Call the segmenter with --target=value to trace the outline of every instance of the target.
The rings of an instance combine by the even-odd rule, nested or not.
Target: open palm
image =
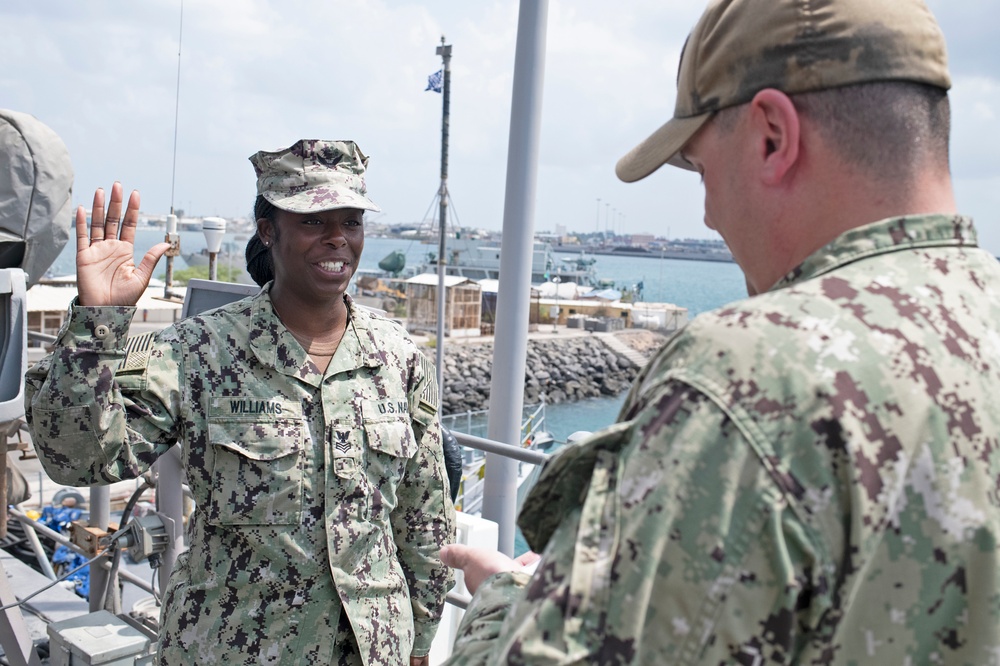
[[[169,243],[160,243],[149,249],[138,266],[134,264],[134,240],[139,211],[140,199],[137,190],[131,193],[125,213],[122,219],[123,187],[117,182],[113,185],[107,214],[104,210],[105,197],[103,188],[95,192],[91,218],[91,226],[88,232],[85,210],[81,205],[76,214],[77,253],[76,261],[79,303],[86,306],[134,306],[147,287],[157,262],[169,247]]]

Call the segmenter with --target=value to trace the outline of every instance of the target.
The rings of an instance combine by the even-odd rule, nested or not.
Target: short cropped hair
[[[879,82],[849,86],[793,96],[793,101],[802,115],[815,123],[821,136],[848,163],[882,180],[905,179],[914,174],[917,168],[930,165],[947,170],[949,160],[950,109],[947,92],[939,87],[909,82]]]
[[[814,123],[823,139],[849,164],[858,168],[876,180],[884,182],[907,180],[921,166],[930,164],[947,171],[949,160],[950,109],[947,92],[935,86],[909,82],[873,82],[793,95],[792,100],[802,117]],[[745,105],[721,110],[714,120],[723,132],[731,131]]]

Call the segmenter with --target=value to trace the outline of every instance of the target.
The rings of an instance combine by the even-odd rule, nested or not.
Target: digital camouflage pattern
[[[379,212],[380,208],[368,198],[364,175],[367,168],[368,160],[354,141],[301,140],[287,148],[276,151],[261,151],[250,157],[257,176],[257,193],[279,208],[294,213],[306,213],[345,208],[351,208]]]
[[[439,560],[438,549],[454,540],[455,518],[445,480],[434,371],[400,326],[358,308],[349,300],[350,326],[324,375],[277,318],[266,287],[259,295],[180,322],[144,342],[125,342],[133,307],[75,307],[52,355],[27,375],[28,418],[35,447],[49,475],[59,483],[81,486],[137,477],[177,440],[196,505],[189,524],[188,545],[170,578],[161,619],[161,663],[398,665],[428,652],[453,575]],[[340,654],[353,631],[361,655]]]
[[[886,220],[850,231],[813,255],[769,292],[700,316],[670,340],[639,376],[615,425],[563,451],[547,464],[518,521],[530,545],[544,554],[535,574],[498,574],[482,585],[463,621],[452,664],[801,664],[1000,665],[1000,507],[1000,262],[975,246],[973,224],[962,217],[916,216]]]
[[[622,181],[638,181],[665,163],[694,171],[679,152],[714,112],[749,102],[760,91],[770,87],[791,95],[877,81],[909,81],[947,89],[951,86],[944,35],[924,0],[712,0],[687,40],[679,62],[674,117],[619,161],[615,170]]]

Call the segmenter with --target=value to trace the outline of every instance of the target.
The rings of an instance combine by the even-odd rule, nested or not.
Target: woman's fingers
[[[122,219],[123,189],[121,183],[116,181],[112,187],[110,199],[108,203],[107,214],[104,210],[105,202],[105,191],[99,187],[95,192],[91,216],[89,236],[89,243],[81,244],[82,238],[80,232],[80,217],[81,211],[78,211],[77,224],[78,250],[88,248],[91,242],[107,240],[117,240],[121,231],[121,241],[134,242],[140,207],[140,196],[137,190],[132,191],[125,212],[124,219]],[[86,223],[84,218],[84,229]]]
[[[104,240],[104,218],[105,220],[104,210],[105,194],[103,188],[99,188],[95,191],[92,208],[90,236],[91,242],[96,241]]]
[[[77,242],[77,253],[90,247],[90,239],[87,227],[87,221],[85,208],[81,205],[77,207],[75,222]]]
[[[117,239],[122,210],[123,196],[123,188],[120,182],[115,182],[112,187],[111,195],[107,213],[104,219],[103,238],[113,240]]]
[[[134,243],[135,234],[140,207],[140,196],[137,190],[133,190],[130,195],[124,218],[122,222],[120,234],[120,240],[125,241],[130,243]]]

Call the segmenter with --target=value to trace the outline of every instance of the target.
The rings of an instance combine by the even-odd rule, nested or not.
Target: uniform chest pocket
[[[209,438],[213,454],[212,489],[209,511],[209,523],[219,525],[294,525],[301,521],[303,484],[304,440],[303,423],[298,420],[278,420],[263,422],[251,422],[244,419],[211,419],[209,423]]]

